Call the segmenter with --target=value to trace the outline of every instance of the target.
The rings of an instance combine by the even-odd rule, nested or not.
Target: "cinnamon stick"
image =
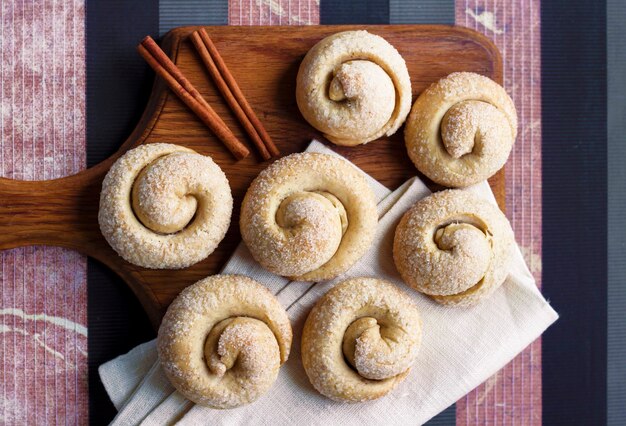
[[[230,106],[238,117],[236,110],[240,108],[248,120],[240,120],[245,129],[246,125],[245,122],[249,122],[265,145],[267,151],[273,156],[279,156],[280,152],[274,143],[251,107],[213,42],[203,27],[192,35],[192,40],[215,82],[229,104],[237,104],[239,108]],[[204,49],[198,48],[201,39]],[[202,53],[206,50],[208,54]],[[199,38],[195,35],[199,33]],[[251,136],[253,141],[256,139]]]
[[[217,68],[203,41],[197,31],[191,34],[191,39],[208,71],[210,75],[213,79],[218,89],[223,96],[233,112],[246,131],[252,141],[259,151],[264,160],[268,160],[272,156],[244,111],[236,99]]]
[[[232,154],[238,159],[243,159],[249,155],[249,150],[238,140],[219,116],[193,86],[184,76],[180,70],[167,56],[150,36],[147,36],[137,48],[140,54],[154,70],[167,84],[170,88],[211,130],[223,143]]]

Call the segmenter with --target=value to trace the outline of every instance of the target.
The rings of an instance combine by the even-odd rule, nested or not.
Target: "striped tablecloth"
[[[527,261],[537,280],[541,284],[541,156],[540,31],[539,0],[503,0],[409,1],[391,0],[324,2],[317,0],[161,0],[158,9],[159,33],[182,24],[223,23],[234,25],[309,25],[333,23],[452,23],[472,28],[492,38],[503,54],[505,86],[515,101],[520,118],[519,135],[506,169],[507,211]],[[0,252],[0,424],[84,424],[88,421],[87,278],[87,260],[76,253],[57,248],[29,247]],[[86,167],[87,135],[86,33],[87,11],[83,0],[62,1],[42,0],[36,1],[1,1],[0,21],[0,176],[28,180],[50,179],[74,173]],[[536,341],[505,368],[455,405],[456,409],[435,422],[463,424],[541,424],[541,342]],[[143,8],[135,7],[136,19],[141,21]]]

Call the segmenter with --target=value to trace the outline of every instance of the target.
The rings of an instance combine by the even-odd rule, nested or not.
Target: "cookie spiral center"
[[[205,342],[204,351],[205,360],[210,372],[218,377],[223,378],[227,373],[232,376],[246,379],[246,381],[263,380],[263,377],[276,370],[280,364],[280,354],[278,344],[274,335],[265,323],[257,319],[245,317],[235,317],[223,320],[216,324],[209,333]]]
[[[276,211],[276,223],[285,234],[293,241],[293,245],[300,248],[294,255],[298,257],[297,261],[300,271],[294,271],[294,275],[305,273],[315,269],[329,261],[337,251],[348,225],[347,214],[343,205],[336,197],[327,192],[318,192],[300,191],[290,195],[283,200]]]
[[[448,271],[459,271],[454,275],[458,281],[457,287],[462,292],[480,283],[487,272],[492,262],[493,256],[491,236],[488,231],[484,231],[473,224],[460,222],[455,222],[436,229],[433,239],[446,261],[440,265]]]
[[[342,127],[344,132],[349,131],[356,137],[368,136],[376,130],[384,127],[390,119],[395,108],[396,100],[396,94],[394,84],[392,80],[382,67],[373,62],[364,60],[356,60],[343,63],[336,68],[328,88],[328,96],[331,101],[340,103],[345,109],[345,117],[341,118],[341,122],[337,122],[337,127]]]
[[[498,141],[503,140],[508,140],[512,138],[510,124],[505,115],[496,107],[489,103],[481,101],[470,100],[456,103],[445,113],[441,125],[441,138],[446,151],[454,158],[458,159],[468,154],[487,155],[500,149]]]
[[[132,188],[132,204],[134,213],[143,225],[155,232],[163,234],[171,234],[183,230],[192,220],[198,208],[198,201],[195,196],[196,192],[194,174],[189,172],[196,162],[194,158],[195,154],[181,153],[173,153],[157,159],[145,167],[138,176]]]
[[[406,333],[399,328],[381,326],[374,317],[363,317],[356,320],[349,325],[344,335],[342,349],[345,357],[353,368],[357,370],[360,376],[373,380],[382,380],[393,377],[407,370],[413,361],[416,348],[413,339],[406,339]]]

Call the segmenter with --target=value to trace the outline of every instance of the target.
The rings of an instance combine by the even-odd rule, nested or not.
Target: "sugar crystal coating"
[[[323,296],[316,304],[306,320],[302,338],[302,360],[306,373],[314,387],[325,396],[338,401],[359,402],[378,398],[388,393],[405,378],[417,357],[422,335],[422,322],[416,306],[412,299],[390,282],[373,278],[354,278],[338,284]]]
[[[151,269],[172,269],[183,268],[198,262],[212,253],[225,235],[230,223],[233,202],[227,178],[219,167],[210,157],[200,155],[189,149],[177,145],[159,143],[140,146],[125,153],[112,165],[103,182],[98,217],[101,232],[114,250],[128,262]]]
[[[254,258],[265,268],[272,272],[299,280],[314,281],[332,278],[344,272],[358,260],[371,245],[376,231],[377,217],[375,197],[363,175],[344,159],[326,154],[312,153],[298,153],[280,159],[261,172],[248,189],[242,204],[240,223],[242,237]]]
[[[405,120],[411,106],[411,84],[405,61],[394,47],[381,37],[363,30],[340,32],[325,38],[316,44],[306,55],[299,69],[297,78],[296,97],[299,108],[305,119],[314,127],[323,132],[328,139],[335,144],[350,146],[367,143],[385,135],[389,136],[395,133]]]
[[[289,355],[292,338],[291,326],[285,310],[271,293],[262,285],[248,277],[236,275],[215,275],[202,280],[187,288],[171,303],[159,329],[157,343],[159,358],[164,371],[173,386],[187,398],[198,404],[215,408],[234,408],[254,401],[267,392],[276,379],[280,365],[286,361]]]
[[[514,244],[514,234],[506,216],[494,205],[477,195],[465,190],[456,189],[441,191],[419,201],[405,213],[396,229],[393,252],[395,264],[403,279],[408,285],[443,304],[465,306],[473,305],[486,298],[502,284],[508,275]]]
[[[466,72],[459,72],[451,74],[435,83],[421,93],[412,108],[405,127],[405,142],[409,156],[418,169],[432,180],[443,185],[453,187],[465,187],[479,182],[488,178],[497,172],[507,161],[517,133],[517,115],[513,101],[502,87],[488,78],[474,73]]]

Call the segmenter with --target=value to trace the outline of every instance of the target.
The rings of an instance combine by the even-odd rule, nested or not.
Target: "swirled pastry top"
[[[390,282],[372,278],[355,278],[340,283],[323,296],[316,304],[306,321],[302,338],[302,362],[310,381],[319,392],[334,400],[356,402],[378,398],[386,394],[406,377],[417,356],[422,334],[421,321],[418,310],[412,299]]]
[[[404,215],[396,229],[393,252],[395,264],[404,281],[410,286],[443,304],[456,305],[473,305],[494,291],[507,279],[514,245],[514,234],[506,216],[494,205],[479,196],[464,190],[445,190],[434,194],[419,201]]]
[[[113,249],[128,262],[148,268],[161,269],[186,267],[202,260],[212,253],[223,238],[229,226],[233,202],[227,178],[217,164],[210,158],[178,145],[158,143],[140,146],[127,152],[114,163],[103,181],[98,218],[101,231]]]
[[[305,119],[314,127],[323,132],[326,138],[337,145],[351,146],[370,142],[384,135],[392,135],[401,126],[409,112],[411,105],[411,84],[405,61],[394,47],[381,37],[362,30],[341,32],[325,38],[319,42],[308,52],[300,66],[297,78],[296,97],[299,108]]]
[[[272,385],[276,379],[280,365],[286,361],[289,355],[292,338],[291,326],[286,312],[273,295],[262,285],[248,277],[235,275],[217,275],[208,277],[185,289],[171,304],[159,329],[157,343],[160,362],[168,378],[180,393],[195,403],[216,408],[232,408],[252,402],[265,393]]]
[[[421,94],[414,104],[405,127],[405,141],[409,156],[418,169],[432,180],[442,185],[454,187],[465,187],[479,182],[492,176],[506,163],[517,133],[517,115],[514,103],[502,87],[487,77],[468,72],[460,72],[451,74],[433,84]]]
[[[372,243],[377,223],[377,217],[375,197],[363,175],[352,164],[341,158],[321,153],[298,153],[280,159],[261,172],[248,189],[242,205],[240,220],[242,237],[255,260],[271,272],[298,280],[313,281],[330,279],[344,272],[362,256]]]

